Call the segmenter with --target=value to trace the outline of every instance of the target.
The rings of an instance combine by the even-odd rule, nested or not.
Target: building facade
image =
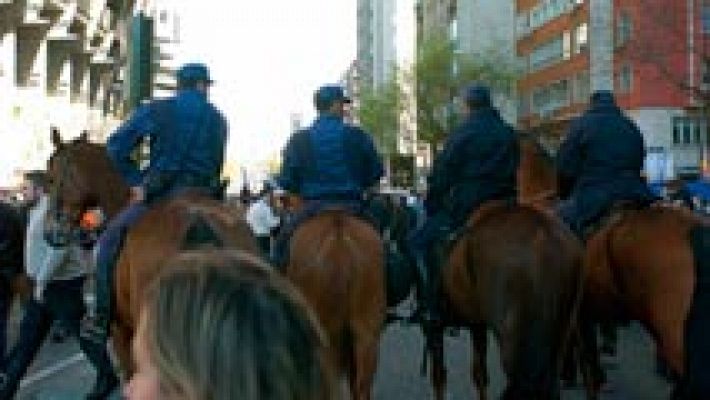
[[[652,180],[664,180],[687,174],[696,174],[707,168],[708,148],[710,137],[706,114],[708,105],[703,94],[710,81],[709,69],[703,65],[704,54],[709,56],[707,43],[710,32],[710,5],[691,0],[516,0],[516,48],[523,73],[518,85],[519,99],[518,111],[520,124],[527,128],[540,127],[551,121],[558,121],[560,126],[586,108],[591,91],[603,89],[613,90],[621,107],[636,121],[643,132],[651,159],[665,161],[648,172]]]
[[[358,0],[357,27],[357,58],[344,75],[342,81],[353,97],[353,113],[356,117],[359,103],[358,94],[362,88],[370,88],[377,90],[393,80],[406,81],[405,75],[412,69],[415,60],[417,28],[415,8],[417,4],[412,0]],[[411,154],[416,153],[416,107],[415,98],[411,85],[399,85],[403,88],[402,99],[405,109],[400,116],[397,138],[398,153]]]
[[[396,60],[396,2],[391,0],[358,0],[357,15],[357,58],[358,74],[361,80],[361,84],[371,87],[378,87],[391,78]]]
[[[507,70],[514,70],[517,65],[515,31],[515,3],[510,1],[488,0],[421,0],[419,4],[419,34],[423,39],[431,37],[446,37],[454,43],[456,51],[474,60],[483,59],[498,65],[505,65]],[[497,90],[493,93],[495,105],[507,121],[514,124],[517,122],[517,104],[515,86],[509,90]]]
[[[137,54],[144,58],[143,63],[153,63],[152,53],[134,53],[135,42],[142,40],[150,45],[155,42],[152,29],[143,33],[151,36],[148,41],[135,37],[136,18],[141,11],[146,21],[151,21],[150,9],[155,8],[155,2],[144,1],[139,4],[130,0],[77,0],[69,1],[47,0],[1,0],[0,6],[0,139],[6,147],[0,165],[0,186],[13,186],[18,184],[23,170],[44,168],[51,149],[49,127],[56,126],[70,139],[86,129],[94,140],[103,140],[130,109],[129,98],[134,88],[131,84],[131,73],[135,81],[137,74],[130,60]],[[153,68],[147,68],[151,85],[145,97],[151,96]]]

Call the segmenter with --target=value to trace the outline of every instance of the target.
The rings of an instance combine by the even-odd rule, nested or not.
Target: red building
[[[560,125],[586,108],[590,91],[613,88],[620,106],[640,125],[652,160],[668,160],[664,168],[652,168],[648,171],[653,179],[665,179],[684,173],[698,173],[707,162],[710,132],[706,117],[710,104],[706,91],[710,86],[710,0],[598,0],[592,5],[589,0],[516,0],[517,25],[516,30],[517,52],[525,71],[518,84],[519,106],[519,121],[522,127],[535,128],[551,121],[560,121]]]

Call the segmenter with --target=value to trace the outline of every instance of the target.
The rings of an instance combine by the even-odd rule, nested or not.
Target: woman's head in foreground
[[[317,323],[301,298],[287,282],[254,257],[232,251],[188,252],[173,260],[147,293],[134,343],[136,371],[125,391],[129,400],[179,399],[184,400],[241,400],[325,399],[330,397],[331,375],[325,363],[325,343]]]

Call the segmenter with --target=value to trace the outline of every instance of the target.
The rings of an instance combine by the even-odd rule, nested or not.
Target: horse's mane
[[[551,164],[554,164],[556,161],[556,151],[549,145],[543,144],[540,138],[540,135],[525,131],[521,131],[518,135],[521,141],[525,141],[530,143],[534,146],[537,151],[537,154]]]

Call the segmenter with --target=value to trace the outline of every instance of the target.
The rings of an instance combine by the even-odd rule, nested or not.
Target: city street
[[[420,376],[423,338],[416,327],[392,325],[386,329],[381,342],[379,365],[374,391],[374,399],[403,399],[420,400],[433,398],[428,378]],[[649,337],[636,324],[620,332],[620,339],[617,358],[603,358],[604,365],[609,375],[609,384],[602,393],[601,399],[646,400],[667,399],[671,385],[655,375],[654,354]],[[71,339],[61,344],[47,343],[23,383],[17,398],[21,400],[79,400],[90,389],[94,376],[92,368],[80,353],[75,341]],[[448,337],[446,341],[446,350],[448,374],[448,399],[475,399],[469,372],[470,344],[467,332],[461,332],[457,335]],[[491,349],[488,362],[491,373],[491,394],[495,397],[501,393],[504,381],[499,365],[495,346],[491,340]],[[563,400],[581,400],[585,398],[581,388],[564,391]]]

